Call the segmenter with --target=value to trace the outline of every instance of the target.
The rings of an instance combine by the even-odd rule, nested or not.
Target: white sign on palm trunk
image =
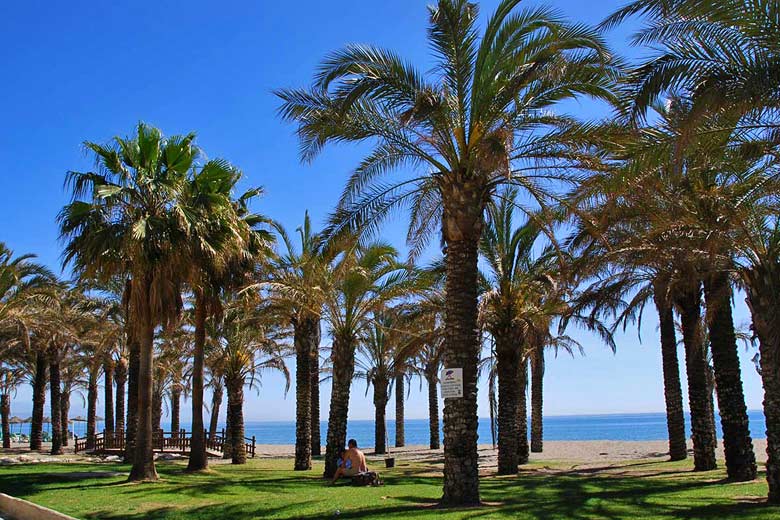
[[[445,368],[442,372],[440,377],[442,396],[444,398],[463,398],[463,373],[462,368]]]

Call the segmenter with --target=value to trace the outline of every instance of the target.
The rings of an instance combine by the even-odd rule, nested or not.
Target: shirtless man
[[[337,470],[333,478],[332,483],[334,483],[342,476],[352,477],[360,473],[368,471],[364,454],[358,448],[356,440],[350,439],[348,442],[348,448],[344,453],[341,466]]]

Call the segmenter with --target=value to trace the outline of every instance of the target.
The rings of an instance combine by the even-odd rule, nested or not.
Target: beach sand
[[[668,441],[545,441],[543,453],[530,453],[530,461],[562,461],[576,463],[591,463],[617,461],[655,459],[662,461],[668,458]],[[390,448],[390,455],[399,460],[430,462],[443,459],[443,450],[430,450],[426,445],[414,445],[401,448]],[[294,445],[267,445],[257,444],[257,457],[292,457],[294,453]],[[495,467],[497,452],[490,444],[483,444],[479,447],[480,467]],[[763,464],[766,460],[766,439],[753,440],[757,461]],[[382,460],[385,455],[375,455],[372,448],[364,447],[368,460]],[[719,441],[718,459],[724,458],[722,441]],[[692,443],[688,441],[689,455],[692,458]]]
[[[544,461],[567,462],[574,464],[592,464],[634,460],[655,460],[662,461],[668,458],[668,441],[545,441],[543,453],[530,453],[530,461]],[[64,455],[53,457],[46,452],[40,453],[32,453],[23,446],[17,446],[8,451],[4,450],[0,451],[0,465],[21,462],[73,462],[96,461],[94,457],[73,454],[72,446],[67,448]],[[390,455],[401,461],[412,461],[436,464],[443,462],[443,450],[430,450],[426,445],[413,445],[400,448],[390,447]],[[258,444],[256,454],[257,458],[281,458],[294,456],[294,445],[280,445]],[[480,469],[489,470],[496,465],[497,451],[489,445],[479,445]],[[762,465],[766,460],[766,439],[753,440],[757,461]],[[363,447],[369,462],[383,465],[384,455],[375,455],[372,447]],[[722,441],[719,441],[718,459],[724,459]],[[692,458],[691,445],[689,440],[689,454]],[[218,459],[210,459],[215,463],[223,462]]]

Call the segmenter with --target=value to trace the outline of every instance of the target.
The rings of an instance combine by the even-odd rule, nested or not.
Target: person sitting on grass
[[[368,472],[365,456],[359,449],[355,439],[348,440],[348,449],[344,451],[341,459],[341,463],[335,473],[332,482],[335,483],[341,476],[349,477],[353,477],[361,473]]]

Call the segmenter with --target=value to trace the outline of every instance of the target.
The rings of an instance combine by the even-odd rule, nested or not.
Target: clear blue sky
[[[326,53],[353,42],[371,43],[391,48],[426,68],[430,63],[425,40],[427,0],[347,0],[283,2],[221,0],[105,2],[29,0],[4,4],[0,23],[0,239],[18,253],[35,252],[43,262],[58,270],[60,266],[55,216],[67,199],[63,189],[64,172],[90,167],[80,145],[86,139],[103,142],[118,134],[126,136],[140,119],[170,134],[197,131],[198,142],[211,157],[224,157],[244,170],[248,185],[264,185],[268,194],[255,208],[279,220],[292,229],[301,222],[305,208],[321,223],[334,204],[348,173],[360,156],[355,147],[331,148],[311,165],[300,165],[293,130],[275,117],[276,99],[269,93],[276,87],[307,85],[317,64]],[[641,345],[634,330],[618,339],[618,353],[614,356],[596,337],[574,332],[586,348],[586,357],[549,359],[546,375],[545,414],[657,412],[664,411],[656,320],[651,311],[646,314]],[[294,392],[285,398],[279,376],[265,376],[259,395],[249,390],[244,412],[248,420],[284,420],[294,418]],[[614,0],[591,2],[561,0],[548,2],[574,20],[595,24],[623,2]],[[748,360],[753,354],[741,351],[748,408],[761,409],[761,382]],[[372,418],[373,410],[363,382],[355,383],[350,412],[351,418]],[[426,417],[426,399],[416,384],[407,405],[407,417]],[[585,100],[565,106],[568,112],[585,117],[602,117],[602,108]],[[627,27],[609,33],[616,52],[635,57],[639,52],[626,46]],[[386,225],[385,237],[402,249],[403,223],[401,218]],[[29,390],[23,387],[14,403],[14,414],[29,411]],[[736,323],[746,325],[749,316],[739,296]],[[480,388],[480,416],[488,415],[485,385]],[[483,17],[494,9],[496,0],[482,1]],[[327,417],[328,389],[323,387],[322,414]],[[78,414],[81,402],[74,398],[73,406]]]

